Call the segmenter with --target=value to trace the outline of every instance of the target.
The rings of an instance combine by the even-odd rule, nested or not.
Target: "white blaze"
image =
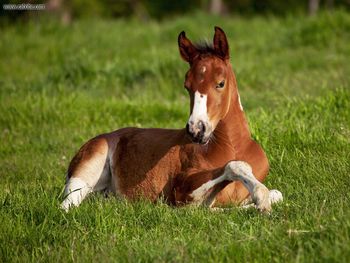
[[[204,95],[196,91],[194,95],[194,103],[192,113],[190,117],[189,121],[195,123],[199,121],[208,122],[207,105],[207,95]]]

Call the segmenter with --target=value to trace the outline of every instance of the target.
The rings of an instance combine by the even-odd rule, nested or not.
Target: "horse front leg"
[[[203,205],[211,207],[215,200],[215,196],[228,184],[230,183],[225,174],[225,167],[215,169],[192,173],[187,173],[180,175],[175,179],[174,190],[174,194],[175,204],[178,205],[192,204],[197,205]]]
[[[262,212],[269,212],[272,210],[271,205],[272,204],[271,199],[271,194],[269,190],[266,186],[256,179],[249,164],[243,161],[230,161],[226,166],[225,171],[228,177],[233,181],[239,181],[246,187],[250,194],[250,196],[257,209]]]
[[[240,181],[248,190],[257,209],[262,212],[271,212],[271,207],[270,192],[267,187],[257,180],[253,174],[251,166],[247,163],[242,161],[231,161],[224,166],[225,167],[209,171],[205,171],[181,177],[180,182],[175,184],[175,199],[177,203],[190,203],[198,205],[206,205],[210,207],[212,206],[215,200],[215,196],[228,184],[234,181]]]

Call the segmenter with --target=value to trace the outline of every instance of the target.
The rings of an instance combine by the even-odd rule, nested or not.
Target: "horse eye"
[[[217,88],[223,88],[225,84],[225,81],[224,80],[220,82],[216,87]]]

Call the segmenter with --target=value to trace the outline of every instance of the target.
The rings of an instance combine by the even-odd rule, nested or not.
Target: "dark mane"
[[[214,49],[213,44],[209,43],[209,42],[204,40],[194,44],[195,48],[199,51],[201,55],[205,55],[207,54],[212,55],[216,55],[216,53]]]

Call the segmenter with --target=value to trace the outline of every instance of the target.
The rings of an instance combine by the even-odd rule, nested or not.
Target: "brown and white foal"
[[[229,48],[226,36],[222,29],[215,27],[213,45],[193,45],[182,31],[177,39],[181,56],[191,66],[185,77],[185,85],[190,97],[190,116],[185,129],[174,130],[168,129],[156,129],[124,128],[113,132],[100,135],[90,140],[82,146],[69,165],[65,190],[65,198],[61,206],[66,211],[72,206],[78,206],[89,193],[97,191],[110,191],[116,195],[132,200],[144,198],[154,201],[162,196],[171,205],[193,204],[214,207],[232,203],[239,204],[246,203],[250,199],[260,211],[271,211],[271,203],[282,200],[282,194],[276,190],[270,191],[261,183],[268,174],[269,166],[267,158],[262,148],[252,139],[239,97],[236,81],[229,59]]]

